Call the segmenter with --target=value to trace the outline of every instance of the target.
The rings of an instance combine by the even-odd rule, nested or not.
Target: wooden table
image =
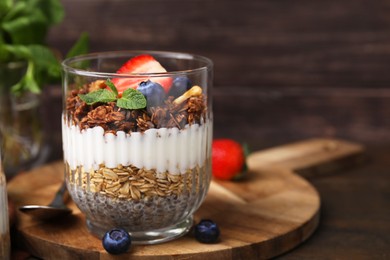
[[[322,200],[322,206],[319,226],[313,236],[303,244],[277,259],[390,259],[390,146],[374,147],[368,146],[367,151],[368,162],[360,166],[333,173],[335,174],[309,179],[319,192]]]
[[[315,233],[303,244],[279,257],[277,259],[390,259],[390,253],[390,172],[390,147],[367,147],[367,161],[363,164],[347,169],[342,169],[327,175],[311,177],[309,180],[321,195],[321,213],[319,226]]]

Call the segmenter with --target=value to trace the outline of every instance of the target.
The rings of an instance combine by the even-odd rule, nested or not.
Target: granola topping
[[[95,82],[78,90],[73,90],[70,95],[66,100],[66,117],[73,125],[77,125],[81,130],[91,128],[98,126],[102,127],[106,133],[115,133],[118,131],[124,131],[125,133],[138,132],[143,132],[152,128],[170,128],[175,127],[182,129],[188,124],[202,124],[206,117],[207,110],[206,107],[206,97],[202,94],[198,94],[191,96],[179,97],[175,101],[173,97],[168,97],[163,105],[156,107],[151,107],[147,109],[141,109],[131,110],[117,107],[115,102],[99,103],[92,105],[88,105],[77,95],[87,93],[93,89],[104,87],[106,85],[99,81]]]

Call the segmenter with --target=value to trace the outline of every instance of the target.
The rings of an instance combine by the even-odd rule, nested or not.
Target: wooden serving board
[[[359,161],[364,149],[361,145],[339,140],[314,139],[253,153],[248,158],[248,173],[246,178],[238,182],[212,181],[207,198],[195,215],[195,221],[205,218],[213,219],[220,227],[222,236],[218,244],[202,244],[196,241],[190,233],[180,239],[157,245],[134,245],[128,253],[118,256],[111,256],[103,248],[100,240],[89,233],[86,227],[84,217],[71,200],[68,205],[75,211],[73,215],[49,222],[38,222],[18,211],[16,220],[17,243],[22,245],[30,254],[46,259],[119,259],[124,258],[143,259],[264,259],[279,255],[295,247],[307,239],[315,230],[319,222],[320,196],[314,187],[305,179],[293,171],[298,170],[310,176],[339,169]],[[17,207],[24,204],[48,204],[63,179],[63,162],[56,162],[19,175],[8,184],[8,192]]]

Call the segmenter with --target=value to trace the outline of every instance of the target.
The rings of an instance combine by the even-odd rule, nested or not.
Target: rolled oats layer
[[[82,167],[72,170],[66,165],[66,176],[68,183],[68,189],[73,199],[90,221],[110,226],[114,225],[126,227],[131,231],[156,229],[172,225],[197,209],[207,192],[210,177],[205,166],[187,170],[185,174],[175,175],[167,173],[158,173],[154,170],[146,170],[131,166],[126,167],[119,165],[115,168],[108,168],[102,165],[96,170],[85,171]]]

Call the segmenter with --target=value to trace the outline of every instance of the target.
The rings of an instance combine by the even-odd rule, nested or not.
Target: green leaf
[[[48,24],[48,25],[52,25],[60,23],[63,19],[65,15],[65,12],[60,0],[35,0],[35,2],[31,0],[27,1],[31,1],[33,6],[31,6],[31,8],[36,7],[41,9],[47,18]]]
[[[6,48],[6,44],[5,44],[1,42],[0,45],[0,62],[6,62],[10,60],[12,56],[12,55],[8,49]]]
[[[5,21],[10,21],[17,18],[18,17],[23,15],[28,9],[27,2],[25,1],[16,1],[18,2],[14,3],[12,7],[6,14],[3,18],[2,20]]]
[[[13,2],[13,0],[0,0],[0,19],[11,9]]]
[[[116,97],[114,93],[113,92],[106,89],[101,89],[85,94],[79,94],[78,96],[85,102],[89,105],[95,104],[96,103],[101,102],[105,103],[115,101],[116,99]]]
[[[12,45],[6,44],[2,46],[6,51],[10,53],[17,59],[29,59],[31,58],[31,54],[29,49],[26,46],[22,45]]]
[[[35,65],[31,58],[31,53],[29,49],[25,46],[21,45],[2,45],[2,49],[3,49],[11,55],[13,56],[15,60],[28,60],[27,66],[27,70],[25,74],[20,81],[11,87],[11,92],[16,95],[20,95],[23,91],[30,91],[34,93],[39,93],[40,91],[39,83],[37,82]]]
[[[43,74],[43,76],[47,75],[48,77],[53,78],[58,78],[58,80],[61,76],[61,66],[59,61],[55,56],[52,50],[47,47],[40,45],[30,45],[26,47],[28,48],[30,52],[31,58],[36,65],[37,69],[37,72]]]
[[[44,15],[45,19],[45,23],[47,27],[56,24],[60,23],[64,18],[65,12],[60,0],[25,0],[23,1],[15,1],[15,2],[9,12],[6,15],[4,19],[8,21],[16,19],[18,17],[31,17],[35,16],[38,11]]]
[[[59,60],[55,56],[51,49],[47,47],[40,45],[4,45],[3,47],[8,53],[12,54],[15,59],[26,60],[33,63],[34,67],[34,79],[41,87],[51,79],[59,80],[61,76],[61,69]],[[29,90],[28,86],[27,88],[22,88],[25,90]]]
[[[118,92],[116,87],[110,79],[107,79],[105,83],[114,93],[117,97],[118,96]]]
[[[246,158],[251,154],[251,150],[248,144],[249,143],[244,142],[242,145],[243,150],[244,154],[245,159]]]
[[[147,104],[145,96],[139,91],[134,89],[128,88],[130,89],[126,89],[122,94],[122,96],[117,102],[117,106],[122,108],[129,109],[140,109],[145,108]]]
[[[73,46],[69,52],[67,53],[66,58],[68,58],[76,56],[82,54],[88,53],[89,49],[89,35],[86,33],[82,33],[78,40]]]
[[[26,73],[23,77],[18,83],[11,87],[11,90],[14,94],[19,95],[23,92],[27,90],[28,90],[34,93],[40,93],[41,89],[39,85],[34,76],[35,72],[34,74],[35,68],[33,62],[29,61],[31,62],[28,62],[27,72]]]
[[[106,79],[106,85],[112,90],[105,89],[101,89],[85,94],[79,94],[78,96],[85,102],[90,105],[100,102],[104,103],[116,101],[118,107],[128,109],[140,109],[145,108],[147,103],[144,95],[140,92],[134,89],[128,89],[123,92],[121,98],[117,99],[118,92],[115,86],[110,79]]]
[[[37,9],[38,10],[31,11],[31,13],[27,15],[21,16],[16,17],[12,19],[4,20],[2,24],[2,27],[5,32],[7,32],[12,41],[13,44],[32,44],[34,43],[39,44],[43,44],[48,30],[47,19],[41,10]]]
[[[16,1],[4,15],[1,20],[1,29],[6,33],[10,43],[15,44],[43,44],[50,27],[62,21],[64,16],[64,10],[60,0],[27,0],[23,1]],[[0,0],[4,2],[10,0]]]
[[[244,155],[245,160],[244,163],[243,168],[240,170],[242,171],[231,179],[234,181],[240,181],[247,177],[248,173],[247,159],[248,157],[251,153],[250,147],[249,146],[246,142],[242,144],[242,147]]]
[[[59,82],[61,78],[61,66],[59,60],[51,49],[47,47],[45,42],[48,31],[54,25],[59,23],[63,20],[65,12],[61,0],[0,0],[0,62],[19,61],[24,61],[28,64],[26,72],[19,82],[11,88],[14,93],[19,94],[24,91],[30,91],[36,93],[40,92],[44,84],[51,82]],[[75,55],[88,52],[88,36],[84,33],[69,53]]]

